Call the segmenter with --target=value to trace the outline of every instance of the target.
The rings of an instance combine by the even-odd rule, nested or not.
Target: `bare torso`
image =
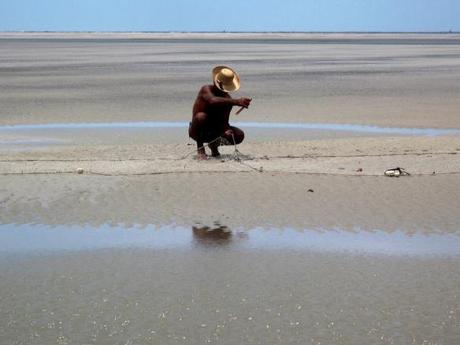
[[[229,126],[229,118],[233,105],[229,103],[220,103],[212,104],[208,99],[210,94],[215,97],[230,99],[233,99],[229,94],[221,91],[213,85],[206,85],[201,88],[198,94],[193,107],[193,117],[200,113],[204,113],[208,115],[209,125],[217,130],[226,130]]]

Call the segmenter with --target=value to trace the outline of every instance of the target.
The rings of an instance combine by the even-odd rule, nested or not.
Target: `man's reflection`
[[[197,244],[207,246],[221,246],[230,244],[232,240],[233,235],[231,231],[228,227],[218,224],[217,223],[214,227],[202,226],[197,225],[192,227],[194,242]]]

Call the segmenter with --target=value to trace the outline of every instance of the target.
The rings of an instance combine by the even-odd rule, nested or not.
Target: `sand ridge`
[[[0,191],[0,219],[1,223],[84,224],[95,226],[106,224],[130,226],[138,224],[204,224],[208,226],[217,222],[230,227],[291,227],[299,229],[329,229],[338,228],[353,231],[357,228],[366,230],[381,229],[387,231],[458,233],[458,199],[460,163],[460,138],[452,137],[357,138],[292,142],[250,142],[237,146],[243,154],[241,162],[233,160],[233,147],[224,147],[222,158],[199,162],[193,157],[195,150],[193,145],[180,144],[158,145],[103,145],[53,146],[28,150],[10,150],[0,152],[0,180],[3,187]],[[405,168],[412,175],[393,179],[383,175],[384,170],[398,166]]]
[[[403,167],[413,175],[448,174],[460,174],[460,137],[446,137],[394,138],[358,138],[331,140],[319,140],[296,142],[274,142],[246,143],[238,146],[236,154],[233,146],[223,147],[221,158],[211,158],[206,161],[196,161],[194,145],[179,144],[163,145],[99,145],[61,146],[38,148],[31,150],[14,150],[0,151],[0,174],[35,174],[58,173],[76,173],[78,168],[87,174],[124,175],[142,175],[166,173],[209,172],[274,172],[364,176],[362,175],[382,176],[385,170],[396,167]]]

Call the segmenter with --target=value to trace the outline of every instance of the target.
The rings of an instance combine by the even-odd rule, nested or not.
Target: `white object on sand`
[[[409,174],[404,168],[396,167],[398,168],[390,169],[386,170],[384,173],[385,176],[393,177],[406,176],[410,176],[410,172]]]

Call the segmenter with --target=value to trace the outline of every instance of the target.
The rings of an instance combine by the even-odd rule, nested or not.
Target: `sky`
[[[460,31],[460,0],[234,0],[45,0],[0,0],[0,31],[399,31]]]

